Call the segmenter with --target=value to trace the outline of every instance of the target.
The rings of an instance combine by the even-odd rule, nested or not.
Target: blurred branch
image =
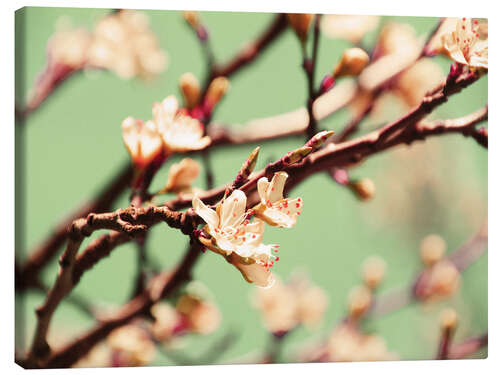
[[[486,333],[480,336],[470,338],[461,343],[452,345],[449,350],[449,354],[448,359],[461,359],[466,358],[471,355],[475,353],[488,345],[488,334]]]
[[[241,69],[247,66],[262,54],[282,33],[286,29],[287,23],[285,14],[278,14],[263,32],[253,42],[249,42],[245,47],[226,63],[221,65],[215,64],[212,74],[212,77],[222,76],[229,77]]]
[[[115,201],[129,185],[133,175],[133,168],[127,163],[113,179],[97,194],[95,198],[82,206],[62,221],[51,231],[51,235],[42,243],[29,253],[27,260],[19,268],[15,275],[16,281],[16,290],[21,290],[37,284],[40,270],[50,262],[67,239],[68,235],[68,229],[73,221],[80,217],[84,217],[91,213],[98,213],[106,211],[110,209]]]
[[[32,346],[28,360],[35,363],[46,358],[50,353],[50,348],[47,343],[46,338],[51,319],[55,310],[61,301],[74,287],[79,279],[74,279],[74,273],[78,250],[84,239],[92,234],[95,230],[108,229],[121,232],[131,237],[145,232],[151,225],[162,221],[171,227],[179,229],[186,234],[191,234],[195,228],[197,217],[190,211],[184,213],[174,212],[166,208],[150,206],[146,208],[139,208],[131,207],[110,213],[96,214],[89,214],[86,219],[77,219],[72,225],[66,249],[60,259],[60,271],[55,283],[48,293],[44,302],[36,311],[38,319]]]
[[[191,270],[202,253],[198,241],[193,240],[189,249],[173,275],[169,272],[163,273],[152,279],[149,285],[149,288],[126,304],[117,311],[110,317],[102,319],[95,327],[69,344],[53,352],[47,360],[42,363],[43,367],[52,368],[70,367],[72,365],[89,352],[91,348],[105,338],[112,331],[117,328],[126,324],[136,317],[147,314],[152,305],[161,300],[170,296],[180,287],[191,279]]]
[[[369,314],[374,317],[379,317],[390,313],[408,305],[416,301],[418,297],[415,293],[419,283],[424,279],[425,269],[419,273],[410,286],[390,292],[376,298]],[[447,257],[454,264],[460,272],[464,271],[480,257],[487,249],[488,236],[487,231],[487,223],[485,223],[476,234],[463,245]]]

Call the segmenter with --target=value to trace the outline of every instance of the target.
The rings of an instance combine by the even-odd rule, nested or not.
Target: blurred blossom
[[[183,317],[185,319],[186,327],[189,331],[201,334],[208,334],[213,332],[218,328],[221,319],[219,310],[216,305],[209,301],[203,299],[197,296],[187,294],[182,296],[177,303],[176,309]]]
[[[426,93],[435,87],[444,80],[444,75],[440,66],[429,58],[425,58],[419,60],[409,68],[403,71],[396,79],[394,86],[394,91],[401,96],[407,105],[411,108],[419,104],[422,100]]]
[[[341,324],[334,330],[329,339],[327,347],[328,357],[330,361],[340,362],[371,361],[397,360],[398,356],[394,353],[388,351],[386,345],[385,340],[378,336],[374,335],[368,335],[361,332],[355,327],[348,324]]]
[[[380,17],[376,16],[350,15],[324,15],[321,24],[321,29],[328,37],[335,38],[345,39],[354,44],[358,44],[366,33],[376,29],[379,23]]]
[[[443,259],[425,270],[418,282],[415,291],[417,297],[423,300],[432,300],[449,297],[456,293],[460,284],[460,273],[454,264],[450,261],[446,259]]]
[[[137,76],[144,78],[150,78],[162,72],[165,68],[167,61],[166,53],[160,49],[155,35],[150,31],[147,16],[142,13],[130,10],[122,10],[101,18],[95,28],[93,41],[89,53],[89,66],[108,69],[114,72],[122,78],[131,78]]]
[[[155,320],[151,327],[152,333],[155,339],[159,341],[166,342],[170,340],[174,334],[174,329],[181,324],[181,319],[179,315],[175,309],[169,304],[164,302],[162,302],[154,305],[151,309],[151,313]]]
[[[445,253],[446,249],[446,243],[442,237],[436,234],[432,234],[427,236],[421,241],[420,248],[420,255],[422,260],[427,266],[431,266],[436,263],[442,259]]]
[[[166,184],[162,191],[166,192],[185,193],[189,193],[193,191],[192,185],[198,176],[201,168],[200,164],[196,161],[190,158],[183,158],[180,163],[173,163],[169,170],[168,179]]]
[[[83,67],[87,61],[88,50],[90,46],[92,38],[91,33],[82,28],[78,29],[66,29],[57,31],[49,40],[47,48],[49,59],[52,63],[61,64],[68,66],[75,70]]]
[[[135,166],[142,168],[150,163],[162,153],[163,147],[162,139],[157,126],[153,121],[148,121],[145,123],[141,120],[128,117],[122,122],[122,135],[124,143],[128,151]]]
[[[208,136],[203,136],[204,130],[203,124],[198,120],[187,115],[184,111],[180,111],[177,99],[173,96],[169,96],[160,103],[153,103],[153,115],[154,121],[162,137],[164,145],[168,152],[184,152],[203,149],[209,145],[211,141]]]
[[[129,324],[114,330],[107,338],[107,343],[112,350],[113,351],[112,358],[113,367],[138,366],[144,366],[153,360],[156,353],[156,348],[147,331],[134,324]]]
[[[111,365],[111,351],[109,347],[104,342],[94,346],[89,352],[89,353],[76,362],[72,367],[77,368],[85,368],[108,367]]]
[[[471,21],[471,19],[463,18],[456,23],[456,29],[450,33],[442,35],[442,40],[444,47],[450,58],[460,64],[466,65],[472,68],[481,68],[488,69],[488,39],[487,24],[483,24],[480,30],[478,20]]]
[[[373,90],[385,82],[391,77],[409,67],[419,57],[423,43],[417,36],[415,31],[411,26],[404,24],[391,23],[384,26],[381,32],[373,54],[373,62],[365,68],[359,77],[359,82],[362,88],[366,90]]]
[[[266,177],[259,178],[257,185],[259,197],[261,201],[259,205],[254,208],[255,215],[270,225],[288,228],[295,226],[298,217],[301,213],[303,205],[302,199],[300,197],[292,199],[282,197],[288,174],[284,172],[279,172],[274,174],[270,183]]]
[[[310,327],[317,326],[321,321],[328,302],[325,292],[303,275],[296,275],[285,285],[279,278],[272,287],[267,289],[258,289],[255,293],[253,300],[255,306],[259,309],[266,327],[269,331],[278,334],[286,333],[300,324]]]
[[[302,43],[306,43],[308,33],[313,19],[314,19],[314,14],[292,14],[287,14],[287,18],[290,26],[295,32]]]
[[[366,259],[363,264],[362,269],[363,279],[364,283],[368,288],[373,289],[377,287],[380,283],[384,277],[386,268],[386,264],[384,260],[377,256],[373,256]]]

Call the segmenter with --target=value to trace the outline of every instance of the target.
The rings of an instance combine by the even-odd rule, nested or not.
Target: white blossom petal
[[[192,205],[195,212],[199,216],[208,224],[210,228],[216,228],[219,223],[219,218],[216,212],[210,208],[205,205],[196,195],[192,201]]]

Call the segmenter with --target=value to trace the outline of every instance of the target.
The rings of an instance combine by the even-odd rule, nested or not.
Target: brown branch
[[[108,229],[121,232],[131,237],[144,233],[151,225],[160,222],[164,222],[171,227],[179,229],[185,234],[191,234],[195,227],[197,218],[190,210],[186,213],[174,212],[165,207],[157,207],[151,206],[146,208],[138,208],[132,207],[118,210],[112,213],[90,214],[84,219],[79,219],[74,222],[71,228],[67,247],[60,259],[60,271],[55,283],[49,292],[44,302],[36,311],[38,319],[32,346],[28,359],[29,362],[36,364],[48,357],[50,350],[46,338],[52,316],[55,310],[61,301],[75,286],[84,270],[89,268],[94,264],[91,260],[101,259],[105,255],[95,256],[96,248],[102,250],[101,242],[94,242],[86,253],[86,257],[77,259],[78,250],[83,240],[97,230],[102,229]],[[115,246],[119,243],[123,243],[123,238],[116,236],[111,240],[110,236],[103,241]],[[80,268],[74,268],[77,263]],[[74,273],[78,271],[77,278]]]
[[[95,199],[85,204],[58,224],[52,231],[51,235],[33,251],[31,251],[28,258],[16,273],[16,290],[21,290],[32,285],[36,285],[39,273],[42,268],[52,260],[66,240],[68,235],[68,228],[74,220],[84,217],[93,212],[98,213],[109,210],[114,202],[128,186],[133,176],[133,170],[129,163],[120,170],[120,172],[97,194]]]
[[[248,44],[235,56],[228,62],[222,65],[215,65],[212,74],[213,77],[222,76],[228,77],[250,64],[266,50],[282,33],[287,28],[287,23],[285,14],[277,14],[271,23],[259,37],[254,41]]]
[[[182,285],[191,279],[191,270],[201,254],[199,242],[192,241],[191,246],[173,275],[167,272],[159,275],[152,280],[149,288],[122,307],[111,317],[100,321],[92,330],[65,346],[54,352],[43,366],[49,368],[64,368],[69,367],[89,352],[91,348],[102,340],[113,330],[129,322],[133,319],[147,313],[152,305],[161,300],[168,297]]]
[[[440,360],[444,360],[449,359],[449,354],[450,346],[452,345],[452,341],[454,332],[454,328],[444,328],[442,333],[441,338],[439,345],[438,354],[436,359]]]
[[[449,351],[448,359],[462,359],[467,357],[475,353],[488,345],[488,335],[487,333],[480,336],[470,338],[461,343],[452,345]]]

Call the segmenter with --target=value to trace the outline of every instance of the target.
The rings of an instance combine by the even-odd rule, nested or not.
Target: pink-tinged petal
[[[220,222],[222,228],[231,227],[236,227],[243,222],[246,208],[246,203],[247,199],[245,193],[240,190],[235,190],[230,196],[226,198],[222,204],[220,215]]]
[[[242,274],[247,281],[256,285],[263,288],[269,288],[273,286],[275,279],[273,275],[267,268],[262,265],[255,263],[248,265],[242,264],[236,261],[232,263]]]
[[[154,122],[148,120],[144,125],[140,134],[140,145],[142,157],[145,163],[149,162],[161,151],[162,147],[162,141],[157,131],[157,128]]]
[[[274,174],[267,191],[267,199],[272,203],[276,202],[283,199],[283,192],[286,180],[288,178],[288,174],[285,172],[278,172]]]
[[[142,122],[141,120],[138,120],[131,117],[127,117],[122,123],[122,135],[124,143],[132,159],[136,159],[139,155],[139,127]]]
[[[266,177],[262,177],[258,180],[257,185],[258,193],[260,197],[262,203],[265,204],[267,199],[267,191],[269,186],[269,182],[267,178]]]
[[[196,195],[192,201],[192,205],[195,212],[199,216],[207,223],[210,228],[216,228],[219,223],[219,219],[217,213],[213,210],[205,205]]]

